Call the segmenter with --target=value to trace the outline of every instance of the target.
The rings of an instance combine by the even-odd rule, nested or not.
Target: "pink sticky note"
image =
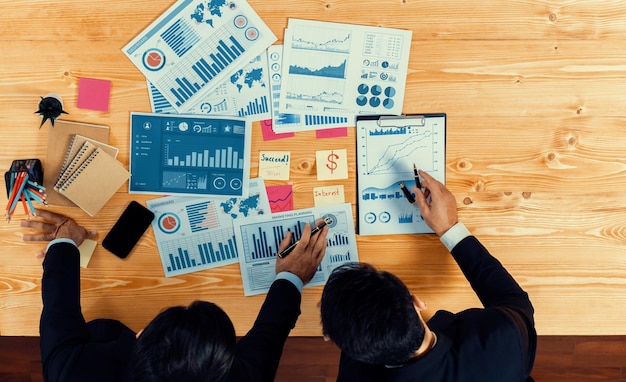
[[[267,186],[266,189],[272,213],[280,212],[285,211],[289,211],[294,209],[293,202],[293,198],[292,185],[278,185],[276,186]]]
[[[347,127],[340,127],[338,128],[332,128],[326,129],[316,130],[316,138],[318,139],[327,138],[344,137],[348,135],[348,132]]]
[[[285,133],[277,134],[273,131],[272,126],[272,121],[273,120],[270,119],[261,121],[261,125],[263,137],[264,141],[274,140],[278,139],[287,138],[295,136],[295,133],[291,132],[292,133]]]
[[[80,108],[108,112],[109,108],[109,104],[111,87],[111,81],[88,78],[79,78],[78,87],[78,94],[77,107]]]

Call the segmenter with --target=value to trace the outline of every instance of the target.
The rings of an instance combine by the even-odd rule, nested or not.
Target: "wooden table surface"
[[[539,334],[626,334],[626,122],[626,2],[599,0],[544,1],[442,0],[310,0],[266,1],[249,1],[281,41],[288,17],[412,29],[413,37],[403,113],[447,113],[447,185],[457,198],[460,218],[505,266],[529,293],[536,310],[536,324]],[[40,117],[35,113],[40,97],[52,91],[62,95],[69,120],[106,124],[111,127],[110,144],[120,148],[119,160],[129,165],[129,111],[150,111],[145,79],[120,49],[173,3],[169,0],[101,1],[71,0],[0,1],[0,167],[7,171],[13,159],[45,158],[49,124],[39,129]],[[264,296],[244,297],[238,264],[165,279],[151,227],[131,256],[124,262],[98,247],[87,269],[82,270],[82,306],[86,319],[105,317],[119,319],[137,331],[164,307],[204,299],[220,304],[231,317],[239,335],[251,328]],[[434,235],[395,235],[379,237],[357,237],[360,259],[395,273],[429,306],[426,317],[441,309],[457,311],[480,304],[449,254]],[[295,208],[313,207],[313,186],[344,184],[347,202],[355,203],[355,133],[351,127],[348,137],[316,140],[313,132],[297,133],[294,138],[264,142],[257,122],[253,134],[251,174],[257,176],[259,150],[292,150],[291,177]],[[41,303],[41,260],[33,256],[44,244],[22,243],[19,212],[10,224],[0,223],[0,335],[37,335]],[[159,196],[129,195],[123,187],[93,219],[76,207],[48,207],[72,216],[83,225],[100,231],[100,241],[130,200],[145,201]],[[109,113],[76,108],[77,83],[81,76],[113,81]],[[348,180],[317,182],[314,151],[347,148],[351,172]],[[317,305],[322,289],[317,287],[304,290],[301,316],[292,335],[320,335]],[[267,180],[268,185],[287,183]]]

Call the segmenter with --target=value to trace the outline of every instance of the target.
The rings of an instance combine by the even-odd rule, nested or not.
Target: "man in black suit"
[[[365,264],[351,264],[336,269],[330,277],[324,289],[320,306],[324,334],[342,349],[338,381],[344,382],[391,381],[452,381],[485,382],[532,381],[530,374],[534,361],[536,346],[536,333],[534,327],[534,310],[527,294],[504,268],[458,220],[456,199],[445,186],[424,172],[420,172],[424,191],[415,187],[416,202],[425,221],[435,232],[454,258],[483,304],[483,308],[470,309],[454,314],[447,311],[439,311],[426,323],[420,314],[426,305],[411,293],[398,277]]]
[[[220,308],[208,302],[197,301],[186,307],[172,307],[159,314],[138,335],[119,321],[100,319],[86,323],[81,311],[79,253],[77,247],[87,238],[94,237],[96,232],[88,231],[66,216],[39,209],[36,214],[45,220],[23,221],[21,225],[44,232],[22,236],[27,241],[51,241],[46,249],[43,265],[42,291],[43,307],[40,323],[41,346],[44,381],[75,381],[273,381],[285,341],[300,313],[301,287],[311,280],[325,252],[328,227],[312,237],[310,224],[305,226],[299,243],[288,257],[277,258],[276,276],[252,329],[237,343],[232,322]],[[279,251],[287,247],[292,239],[290,232],[281,243]]]

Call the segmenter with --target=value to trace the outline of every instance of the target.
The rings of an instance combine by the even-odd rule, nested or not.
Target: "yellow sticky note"
[[[259,177],[268,180],[289,180],[290,172],[290,151],[261,151],[259,159]]]
[[[80,252],[80,267],[86,268],[94,252],[97,245],[96,241],[89,239],[85,239],[82,244],[78,248]]]
[[[316,207],[335,204],[345,203],[344,185],[335,185],[331,186],[317,187],[313,188],[314,198],[314,204]]]
[[[347,149],[339,149],[337,150],[324,150],[316,152],[317,180],[348,179]]]

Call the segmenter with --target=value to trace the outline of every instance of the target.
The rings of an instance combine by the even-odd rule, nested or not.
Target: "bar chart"
[[[341,246],[350,244],[349,243],[349,236],[347,233],[343,232],[337,232],[332,234],[329,234],[327,241],[327,247]]]
[[[172,50],[180,57],[181,57],[188,51],[193,48],[196,43],[200,41],[200,37],[190,26],[187,22],[182,19],[179,19],[161,34],[161,37]]]
[[[227,228],[219,230],[209,231],[204,235],[196,235],[185,240],[177,239],[162,243],[163,251],[160,250],[161,255],[166,277],[207,269],[236,262],[238,256],[234,237],[230,228]]]
[[[245,253],[245,257],[248,262],[271,258],[275,258],[279,247],[282,240],[288,232],[292,232],[292,242],[299,240],[302,234],[304,227],[307,223],[313,224],[314,219],[311,215],[310,219],[298,218],[284,220],[279,224],[270,222],[258,224],[244,225],[241,226],[241,232],[243,239],[243,246]]]
[[[232,146],[210,150],[201,148],[195,148],[188,145],[183,147],[173,144],[166,143],[164,146],[164,165],[170,167],[216,168],[227,169],[243,169],[244,165],[243,156],[238,150]]]
[[[169,99],[173,101],[176,107],[181,107],[186,104],[191,98],[227,68],[240,56],[246,51],[237,38],[232,35],[229,35],[222,38],[217,38],[215,45],[198,47],[190,53],[188,57],[184,59],[186,63],[185,67],[181,66],[179,71],[169,73],[160,79],[157,87],[169,89],[170,95],[174,97]]]
[[[215,205],[215,203],[209,201],[189,205],[185,207],[189,221],[192,233],[203,231],[218,227],[219,223]]]
[[[326,240],[326,249],[317,271],[307,286],[323,285],[335,268],[346,262],[358,261],[358,255],[352,213],[352,205],[348,203],[343,203],[298,210],[275,213],[268,217],[262,215],[233,221],[233,227],[239,254],[238,259],[240,266],[245,295],[251,295],[266,292],[273,281],[277,260],[277,253],[283,238],[291,232],[291,243],[302,238],[306,226],[322,219],[328,219],[327,227],[329,232],[323,233],[317,233],[312,240]]]
[[[266,95],[261,97],[257,98],[250,102],[244,107],[238,111],[238,117],[244,117],[251,116],[259,114],[266,113],[269,111],[268,106],[268,101]]]

